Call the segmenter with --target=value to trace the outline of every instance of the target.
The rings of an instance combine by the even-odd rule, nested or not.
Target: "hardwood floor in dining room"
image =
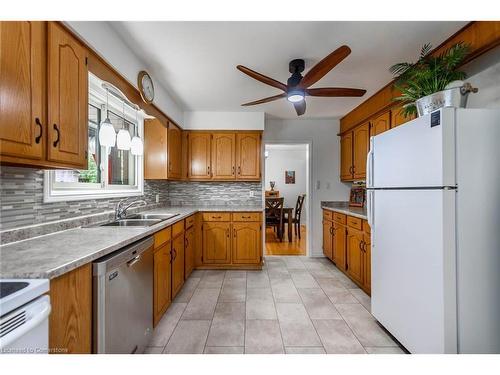
[[[293,242],[289,242],[286,233],[286,228],[285,230],[285,234],[283,242],[280,242],[276,232],[274,232],[273,228],[266,228],[266,232],[265,255],[306,255],[306,227],[303,225],[301,225],[301,240],[293,232],[292,241]]]

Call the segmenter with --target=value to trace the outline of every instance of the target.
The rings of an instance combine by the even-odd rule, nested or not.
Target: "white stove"
[[[0,281],[0,353],[17,354],[27,354],[48,353],[48,319],[51,309],[49,296],[45,294],[49,291],[49,280],[43,279],[4,279]]]

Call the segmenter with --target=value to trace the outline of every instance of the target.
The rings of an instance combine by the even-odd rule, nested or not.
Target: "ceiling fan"
[[[280,82],[241,65],[237,65],[237,69],[251,77],[261,82],[279,89],[284,93],[242,104],[242,106],[249,106],[266,103],[286,97],[288,101],[293,104],[298,116],[304,115],[306,108],[305,96],[328,97],[359,97],[364,95],[366,91],[362,89],[333,87],[321,88],[308,88],[318,81],[351,53],[350,47],[343,45],[328,55],[314,66],[303,76],[300,74],[304,71],[305,63],[303,59],[295,59],[289,62],[289,70],[292,74],[288,80],[286,85]]]

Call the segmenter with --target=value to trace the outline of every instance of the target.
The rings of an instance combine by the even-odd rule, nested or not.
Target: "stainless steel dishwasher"
[[[149,237],[99,259],[93,263],[94,339],[93,349],[94,353],[142,353],[150,339],[153,327],[153,237]]]

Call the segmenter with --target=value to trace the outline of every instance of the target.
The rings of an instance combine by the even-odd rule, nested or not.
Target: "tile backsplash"
[[[7,230],[37,224],[101,213],[113,209],[120,198],[100,199],[47,203],[43,203],[43,170],[1,166],[0,171],[0,230]],[[165,205],[257,205],[262,203],[262,184],[258,182],[178,182],[158,180],[145,180],[143,199],[152,205],[156,204],[156,194],[159,194],[159,203]]]

